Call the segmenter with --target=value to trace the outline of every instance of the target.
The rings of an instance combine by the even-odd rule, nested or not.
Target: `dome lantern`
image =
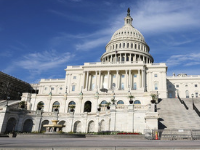
[[[125,21],[125,25],[127,25],[127,24],[132,26],[132,22],[133,20],[130,15],[130,9],[129,7],[127,11],[127,15],[124,19]]]

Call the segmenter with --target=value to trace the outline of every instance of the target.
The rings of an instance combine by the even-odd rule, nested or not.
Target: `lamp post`
[[[192,99],[193,111],[194,109],[194,99],[193,101],[194,94],[192,94]]]

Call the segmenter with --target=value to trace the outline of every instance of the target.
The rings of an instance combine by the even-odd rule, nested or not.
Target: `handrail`
[[[188,107],[183,100],[181,101],[184,103],[182,103],[188,111],[189,108]]]
[[[184,103],[184,99],[183,101],[179,96],[178,94],[178,98],[181,103],[181,105],[182,103],[187,110],[189,109],[185,102]]]
[[[178,94],[178,98],[181,103],[182,104],[183,104],[183,100],[181,100],[181,99]]]
[[[200,118],[200,112],[197,107],[196,107],[194,103],[193,104],[193,110],[195,110],[195,111]]]

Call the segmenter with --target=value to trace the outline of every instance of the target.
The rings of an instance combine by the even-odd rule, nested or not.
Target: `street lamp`
[[[194,94],[192,94],[192,99],[193,111],[194,109],[194,99],[193,101]]]

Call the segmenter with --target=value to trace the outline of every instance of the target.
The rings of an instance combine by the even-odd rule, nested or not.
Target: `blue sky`
[[[100,61],[100,57],[105,51],[105,47],[115,31],[124,25],[124,19],[128,7],[130,7],[133,20],[133,26],[141,32],[150,48],[150,53],[154,58],[155,63],[166,63],[168,67],[168,75],[172,75],[172,73],[186,73],[190,75],[200,74],[200,0],[0,0],[0,70],[8,74],[30,83],[37,83],[42,78],[65,78],[65,67],[72,65],[82,65],[86,62],[93,62]]]

